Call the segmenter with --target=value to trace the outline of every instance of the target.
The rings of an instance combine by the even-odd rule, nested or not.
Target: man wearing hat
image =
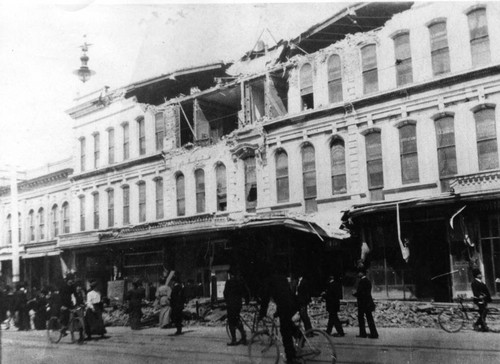
[[[376,340],[379,336],[375,324],[372,313],[375,309],[375,304],[371,294],[372,284],[366,275],[367,271],[365,267],[362,266],[358,268],[358,274],[359,282],[356,291],[352,294],[357,298],[358,312],[359,334],[357,337],[364,338],[368,337]],[[370,335],[368,336],[366,332],[365,321],[365,316],[370,330]]]
[[[69,310],[73,308],[73,297],[75,293],[74,280],[74,275],[70,273],[66,275],[64,284],[60,287],[59,291],[60,311],[60,320],[63,327],[62,327],[61,331],[63,335],[66,335],[66,331],[69,323],[70,312]]]
[[[484,332],[490,331],[489,330],[486,324],[487,306],[488,303],[491,302],[491,296],[486,284],[482,282],[482,274],[480,269],[475,268],[473,271],[474,280],[472,281],[471,286],[473,293],[474,298],[473,299],[474,303],[478,306],[479,315],[478,319],[474,325],[474,330],[480,330]]]
[[[227,307],[227,319],[232,341],[226,345],[231,346],[242,344],[246,345],[247,343],[245,330],[240,319],[240,314],[242,307],[242,301],[244,297],[247,304],[249,300],[249,295],[242,280],[240,278],[238,273],[233,269],[229,271],[229,278],[225,285],[224,292],[223,292]],[[236,340],[236,328],[241,334],[241,341]]]

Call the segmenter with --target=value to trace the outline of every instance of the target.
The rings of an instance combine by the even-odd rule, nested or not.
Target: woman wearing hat
[[[87,308],[85,316],[86,325],[86,329],[87,339],[90,340],[92,334],[103,336],[106,332],[102,316],[102,308],[101,297],[100,293],[96,289],[98,283],[94,280],[89,281],[90,290],[87,294]]]

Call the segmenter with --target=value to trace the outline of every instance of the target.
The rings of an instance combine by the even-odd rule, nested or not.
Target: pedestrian
[[[177,272],[172,279],[174,283],[172,289],[170,302],[172,310],[172,320],[176,328],[175,335],[181,335],[182,331],[183,311],[185,303],[184,289]]]
[[[6,313],[6,319],[4,320],[5,324],[5,328],[6,330],[10,328],[10,327],[14,325],[15,312],[14,309],[14,293],[12,288],[10,285],[6,285],[4,294]]]
[[[357,297],[358,313],[359,333],[358,337],[364,338],[368,337],[374,339],[378,339],[378,334],[372,314],[375,309],[375,304],[371,294],[372,284],[366,275],[367,271],[365,267],[358,267],[358,276],[359,280],[357,290],[353,292],[353,296]],[[365,316],[369,327],[370,335],[367,336],[365,324]]]
[[[231,337],[231,342],[227,343],[228,346],[233,346],[241,344],[243,345],[247,345],[246,333],[240,318],[240,314],[242,307],[242,301],[244,298],[247,305],[249,301],[249,295],[244,283],[236,270],[231,270],[228,272],[229,278],[225,285],[223,293],[227,308],[227,320]],[[238,342],[236,338],[236,328],[241,334],[241,338]]]
[[[329,315],[326,331],[330,336],[334,326],[336,331],[336,333],[332,335],[335,337],[341,337],[345,336],[345,334],[338,316],[338,313],[340,309],[340,300],[342,297],[342,286],[340,278],[337,274],[337,276],[331,275],[329,278],[329,280],[326,291],[323,296],[326,301],[326,310],[328,311]]]
[[[300,318],[303,323],[305,331],[312,329],[311,321],[308,315],[308,306],[311,301],[311,297],[310,288],[308,280],[304,278],[304,274],[301,274],[297,282],[295,294],[296,296],[296,300],[298,305]]]
[[[70,311],[74,306],[73,302],[74,298],[75,291],[74,282],[74,275],[70,273],[65,277],[64,284],[60,287],[58,296],[59,312],[59,316],[62,327],[61,332],[64,337],[68,334],[66,333],[69,323]]]
[[[138,330],[141,328],[142,308],[142,302],[145,297],[145,293],[142,288],[139,280],[134,280],[132,283],[132,289],[127,292],[126,299],[129,305],[128,309],[130,326],[132,330]]]
[[[30,329],[30,322],[27,296],[26,292],[25,283],[18,283],[16,286],[16,290],[13,297],[14,301],[13,310],[14,310],[17,323],[18,331],[26,331]]]
[[[86,297],[86,293],[82,283],[80,282],[79,281],[76,285],[74,297],[75,297],[75,306],[81,306],[85,305]]]
[[[34,300],[33,309],[35,313],[34,318],[34,326],[36,330],[46,330],[46,323],[48,319],[47,314],[47,299],[48,289],[44,288],[37,292],[36,296]]]
[[[87,340],[91,340],[91,336],[94,334],[103,337],[106,332],[102,315],[102,308],[101,295],[97,289],[97,281],[92,279],[89,283],[90,287],[90,290],[87,294],[86,304],[87,308],[85,315],[86,328]]]
[[[471,286],[474,298],[473,299],[474,303],[478,306],[479,316],[477,320],[474,325],[474,329],[477,331],[481,331],[486,332],[490,330],[486,324],[487,308],[487,304],[492,301],[490,293],[485,283],[482,282],[482,274],[480,269],[474,268],[473,271],[474,280],[472,281]]]
[[[156,291],[156,301],[160,311],[159,314],[159,328],[166,328],[170,324],[171,318],[171,309],[170,300],[171,296],[172,288],[166,284],[166,278],[162,277],[160,280],[160,285]]]

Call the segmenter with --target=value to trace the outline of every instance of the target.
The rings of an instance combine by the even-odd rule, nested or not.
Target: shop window
[[[93,228],[95,229],[99,229],[99,221],[100,217],[99,212],[99,192],[98,194],[97,192],[93,194]]]
[[[472,62],[472,66],[480,66],[489,63],[491,59],[488,28],[485,8],[479,8],[472,11],[467,14],[469,27]]]
[[[56,205],[55,204],[52,208],[51,212],[52,228],[52,237],[54,238],[58,236],[59,234],[59,215],[58,206]]]
[[[123,224],[126,225],[130,224],[130,187],[126,185],[122,187],[123,199]]]
[[[108,227],[113,227],[114,225],[114,190],[110,188],[107,192],[107,203],[108,201],[107,209],[107,213]]]
[[[80,221],[80,231],[85,231],[86,228],[85,223],[85,196],[81,196],[79,199],[80,207],[79,211]]]
[[[184,216],[185,214],[185,186],[184,175],[180,172],[176,177],[176,191],[177,211],[177,215],[180,216]]]
[[[160,112],[155,115],[155,133],[156,147],[156,151],[160,151],[163,150],[163,146],[165,134],[165,127],[164,122],[163,113]]]
[[[368,186],[372,200],[383,200],[383,195],[382,190],[384,185],[382,156],[381,137],[381,133],[377,131],[373,131],[365,136],[367,166],[368,182]]]
[[[95,169],[99,168],[100,162],[100,135],[99,133],[95,133],[93,134],[94,140],[94,167]]]
[[[123,160],[127,160],[129,157],[129,125],[128,123],[124,123],[122,126],[123,130]]]
[[[369,94],[378,91],[378,74],[377,63],[376,44],[370,44],[361,48],[362,67],[363,85],[363,94]]]
[[[29,241],[34,241],[35,239],[35,220],[34,211],[32,210],[30,210],[28,215],[29,233]]]
[[[196,195],[196,208],[197,213],[200,213],[205,212],[205,177],[204,170],[202,169],[197,169],[195,172]]]
[[[139,222],[145,222],[146,220],[146,185],[144,181],[143,181],[138,182],[138,183],[139,207]]]
[[[63,228],[63,233],[65,234],[70,233],[70,223],[69,206],[68,202],[64,202],[62,206],[62,210]]]
[[[412,64],[411,55],[410,40],[409,33],[400,33],[393,38],[394,42],[395,54],[396,76],[397,82],[397,86],[402,86],[409,83],[413,83],[412,70]]]
[[[307,63],[301,67],[300,72],[300,82],[301,104],[301,110],[312,109],[314,108],[313,80],[313,70],[311,64]]]
[[[115,146],[114,133],[114,129],[109,129],[108,132],[108,164],[114,164],[115,162]]]
[[[479,167],[480,171],[498,168],[499,164],[498,157],[498,148],[496,130],[495,109],[491,108],[486,108],[475,112],[474,115],[476,123],[476,132]]]
[[[454,118],[450,116],[446,116],[436,120],[435,123],[437,146],[439,177],[441,181],[441,191],[445,192],[449,191],[450,185],[450,181],[453,176],[457,174],[457,164],[455,140],[454,127]]]
[[[156,215],[156,220],[163,219],[164,215],[164,211],[163,192],[163,179],[161,178],[156,178],[155,181],[155,197]]]
[[[332,140],[330,147],[331,165],[332,194],[342,194],[347,192],[346,173],[345,150],[345,144],[343,139],[339,138],[336,138]]]
[[[341,60],[339,55],[333,55],[329,57],[327,64],[328,72],[328,83],[329,99],[329,103],[334,103],[342,101],[343,97],[342,86],[342,77]]]
[[[217,211],[226,211],[227,207],[227,193],[226,172],[226,168],[224,164],[221,163],[216,166],[216,180],[217,188],[216,186],[217,202]]]
[[[138,137],[139,155],[144,155],[146,152],[146,146],[145,125],[145,121],[144,117],[141,117],[137,119]]]
[[[288,160],[288,155],[284,150],[280,149],[276,154],[275,158],[276,168],[276,175],[277,197],[277,202],[289,202],[289,183]]]
[[[81,139],[80,137],[80,166],[81,172],[84,172],[86,167],[86,162],[85,164],[86,158],[86,140],[83,136]]]
[[[429,26],[430,39],[431,47],[431,54],[433,74],[438,75],[449,72],[450,70],[450,65],[449,50],[447,36],[447,29],[445,21],[441,21],[433,24]]]
[[[419,178],[418,157],[417,146],[416,125],[411,123],[399,127],[400,156],[401,165],[402,181],[403,184],[419,182]]]
[[[44,240],[45,238],[45,220],[44,209],[42,208],[41,207],[38,211],[38,236],[39,240]]]
[[[316,175],[315,162],[315,152],[314,147],[310,144],[306,144],[301,148],[302,160],[303,190],[305,203],[306,212],[312,212],[317,211],[316,197],[317,197]]]
[[[256,162],[255,157],[247,157],[244,161],[245,185],[245,190],[246,212],[255,212],[257,203],[257,189],[256,166]]]

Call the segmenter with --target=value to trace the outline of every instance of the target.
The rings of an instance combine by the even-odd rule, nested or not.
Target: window
[[[29,234],[29,241],[34,241],[35,239],[35,220],[34,211],[32,210],[31,209],[28,215]]]
[[[95,169],[99,168],[100,158],[100,137],[99,133],[95,133],[94,136],[94,167]]]
[[[431,49],[431,54],[433,74],[437,75],[449,72],[450,70],[449,47],[448,49],[447,33],[446,22],[441,22],[435,23],[429,26]]]
[[[378,91],[378,75],[377,62],[376,45],[371,44],[364,46],[361,50],[362,65],[363,83],[363,90],[364,94],[369,94]]]
[[[317,193],[316,181],[315,158],[315,151],[313,145],[307,144],[302,147],[302,163],[303,185],[304,196],[306,208],[306,212],[310,212],[317,211],[316,199]]]
[[[185,214],[185,192],[184,179],[184,175],[181,173],[179,173],[176,178],[176,191],[177,211],[177,215],[180,216],[184,216]]]
[[[44,231],[45,233],[45,222],[44,209],[42,208],[41,207],[38,211],[38,236],[39,240],[44,240],[45,238]]]
[[[114,164],[115,160],[115,146],[114,133],[114,129],[109,129],[108,132],[108,164]]]
[[[163,179],[158,177],[155,181],[155,185],[156,211],[156,219],[163,219],[164,215],[163,191]]]
[[[107,215],[108,227],[113,227],[114,225],[114,190],[110,188],[107,192],[107,203],[108,201],[107,208]]]
[[[156,149],[157,151],[161,151],[163,149],[163,145],[165,134],[164,121],[163,117],[163,113],[157,113],[155,116],[155,129]]]
[[[399,128],[400,154],[401,165],[402,181],[403,184],[419,182],[419,178],[418,159],[417,148],[416,125],[408,123]]]
[[[438,160],[439,176],[441,180],[441,191],[449,191],[450,177],[454,176],[457,172],[457,164],[454,129],[454,119],[450,116],[446,116],[436,120],[435,123],[437,146]]]
[[[122,190],[123,192],[123,224],[126,225],[130,224],[130,190],[129,186],[123,186]]]
[[[146,185],[144,181],[142,181],[138,183],[139,197],[139,222],[145,222],[146,220]]]
[[[59,220],[58,215],[59,213],[57,204],[52,207],[51,213],[52,227],[52,237],[54,238],[58,236],[59,234]]]
[[[22,214],[18,213],[18,242],[21,242],[22,234],[22,222],[21,215]]]
[[[279,150],[276,154],[275,158],[276,168],[276,177],[277,199],[278,202],[285,202],[289,201],[289,187],[288,164],[288,158],[287,153],[283,150]]]
[[[345,145],[344,141],[340,138],[336,138],[332,140],[330,147],[331,165],[332,194],[341,194],[347,192],[346,183],[346,174],[345,151]]]
[[[216,168],[216,174],[217,192],[216,190],[217,196],[217,211],[226,211],[227,207],[227,193],[226,172],[226,168],[224,164],[219,163]]]
[[[412,72],[411,53],[409,33],[402,33],[397,35],[393,38],[394,42],[395,52],[395,57],[397,86],[401,86],[413,82]]]
[[[65,234],[70,233],[70,225],[69,206],[68,202],[64,202],[62,206],[62,210],[63,228],[63,233]]]
[[[329,103],[334,103],[342,101],[343,97],[342,90],[342,77],[341,60],[339,55],[333,55],[329,57],[327,65],[328,71],[328,83],[329,99]]]
[[[80,217],[80,231],[85,231],[86,227],[85,226],[85,196],[82,196],[79,198],[80,202],[80,209],[79,213]]]
[[[468,20],[470,36],[472,63],[473,66],[478,66],[486,64],[490,62],[490,53],[489,38],[486,14],[486,8],[478,8],[468,13]]]
[[[93,217],[94,229],[99,229],[99,217],[100,219],[99,212],[99,193],[94,193],[93,196]]]
[[[123,159],[126,160],[129,158],[129,125],[128,123],[124,123],[123,126]]]
[[[313,75],[312,68],[311,64],[307,63],[301,67],[300,72],[300,87],[301,99],[302,103],[301,106],[301,110],[312,109],[314,108],[313,85]]]
[[[7,217],[7,222],[6,220],[7,226],[7,245],[11,245],[12,243],[12,220],[11,215],[10,213]]]
[[[245,188],[246,212],[255,212],[257,203],[257,189],[256,166],[256,161],[254,156],[244,159]]]
[[[203,170],[198,168],[195,172],[196,194],[196,203],[197,213],[201,213],[205,211],[205,175]]]
[[[370,191],[372,200],[379,200],[383,199],[382,190],[384,184],[381,141],[381,136],[380,132],[375,131],[366,135],[365,139],[366,145],[367,172],[368,176],[368,187]]]
[[[474,115],[476,123],[476,132],[479,167],[480,171],[498,168],[499,164],[498,157],[498,149],[496,132],[495,109],[491,108],[486,108],[475,112]]]
[[[139,155],[143,155],[146,153],[146,149],[145,130],[145,122],[143,117],[142,117],[137,120],[138,129]]]
[[[81,138],[80,141],[80,168],[82,172],[85,171],[86,150],[86,140],[85,138]]]

